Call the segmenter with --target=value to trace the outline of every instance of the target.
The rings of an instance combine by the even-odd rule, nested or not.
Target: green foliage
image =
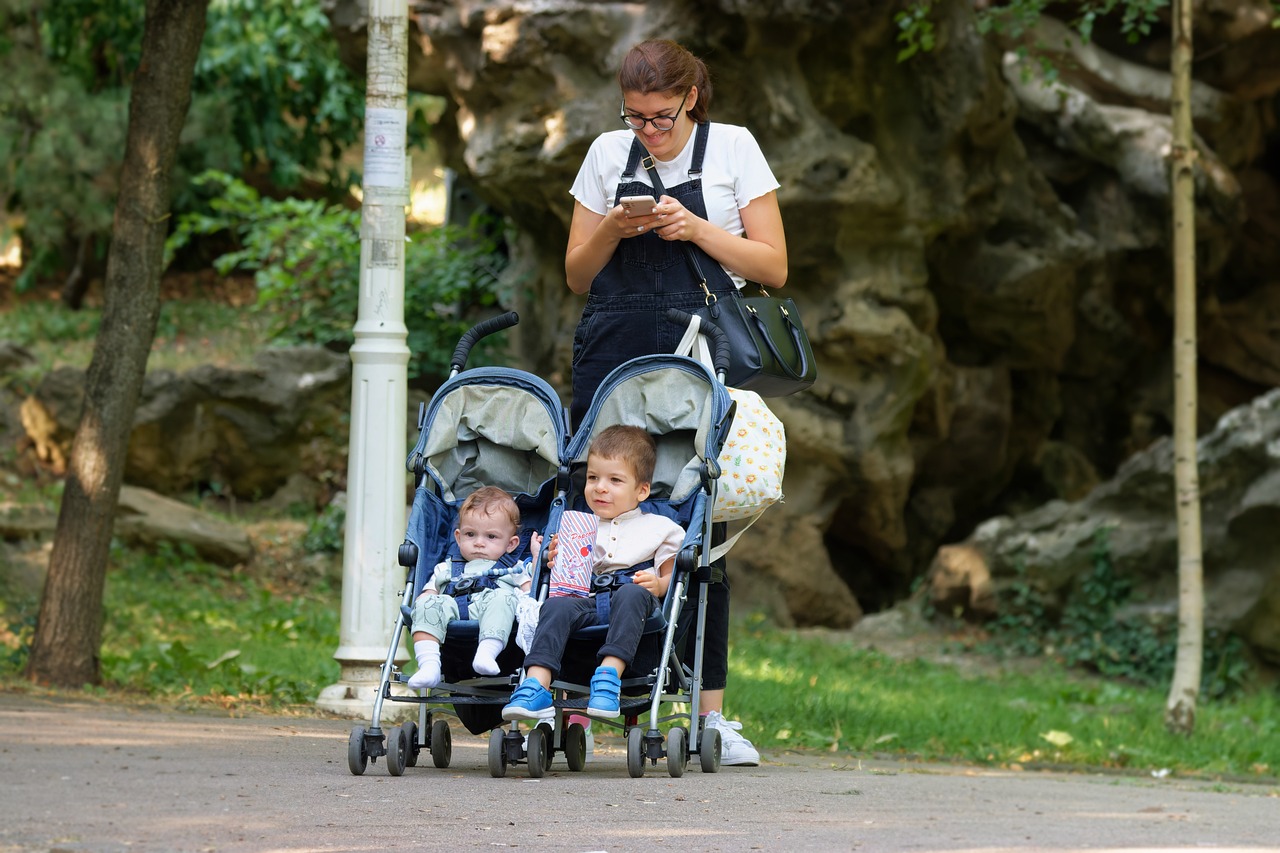
[[[345,502],[335,500],[325,507],[320,513],[316,514],[309,525],[303,540],[303,549],[309,553],[341,553],[344,544],[345,526]]]
[[[1120,19],[1120,30],[1131,44],[1150,35],[1152,27],[1160,21],[1160,12],[1170,6],[1169,0],[1090,0],[1074,4],[1076,14],[1069,21],[1085,42],[1091,40],[1099,19],[1118,14]],[[1002,2],[977,4],[976,23],[979,32],[1000,34],[1016,41],[1026,35],[1051,4],[1051,0],[1006,0]],[[921,52],[931,52],[935,43],[934,27],[931,18],[932,4],[926,0],[918,0],[894,16],[899,29],[897,39],[901,46],[897,60],[904,61]]]
[[[63,344],[96,337],[101,315],[95,312],[67,312],[51,302],[33,300],[5,314],[5,338],[22,346],[33,346],[40,343]]]
[[[43,32],[49,58],[90,91],[126,87],[140,60],[144,21],[143,10],[138,3],[127,0],[57,0],[57,2],[38,2],[31,4],[33,11],[43,22]]]
[[[991,624],[993,642],[986,648],[1012,654],[1049,656],[1070,667],[1077,667],[1151,686],[1167,685],[1173,674],[1176,644],[1176,625],[1170,620],[1159,620],[1124,610],[1134,592],[1130,581],[1116,572],[1110,554],[1106,528],[1096,532],[1090,570],[1077,584],[1057,618],[1041,593],[1027,580],[1024,568],[1020,565],[1017,580],[1003,593],[999,615]],[[1240,689],[1249,675],[1242,642],[1236,636],[1216,630],[1205,631],[1205,657],[1201,689],[1204,696],[1223,696]]]
[[[935,45],[935,30],[930,15],[932,7],[931,2],[914,2],[906,9],[895,14],[894,19],[899,31],[897,39],[902,45],[897,55],[897,61],[902,62],[921,52],[930,53]]]
[[[314,200],[262,198],[254,189],[224,174],[203,175],[199,183],[212,192],[206,212],[183,215],[169,244],[172,253],[198,236],[229,232],[239,247],[215,260],[215,268],[224,274],[237,270],[253,273],[260,293],[258,307],[272,318],[271,336],[279,342],[350,346],[358,310],[360,246],[359,212]],[[495,304],[496,278],[504,263],[493,239],[482,236],[479,222],[469,230],[441,228],[410,235],[405,247],[405,319],[412,359],[408,368],[411,377],[442,377],[447,375],[450,357],[460,335],[480,316],[477,312]]]
[[[217,0],[211,4],[204,45],[196,65],[195,92],[219,98],[229,111],[231,132],[244,154],[246,166],[266,165],[275,184],[289,189],[318,168],[332,188],[342,192],[356,177],[340,169],[341,153],[356,142],[363,126],[364,92],[357,78],[341,63],[323,6],[315,0]]]
[[[18,288],[25,288],[34,276],[61,263],[66,246],[87,235],[109,230],[115,190],[115,175],[123,149],[127,109],[127,94],[119,89],[94,90],[85,80],[84,65],[62,67],[50,59],[40,30],[41,12],[63,9],[62,4],[29,4],[6,0],[0,3],[0,73],[7,84],[0,87],[0,207],[22,214],[22,229],[31,260]],[[108,40],[103,40],[100,61],[109,66],[116,55]]]
[[[7,82],[0,93],[0,206],[17,213],[28,261],[18,288],[67,268],[79,241],[90,240],[100,262],[110,228],[127,126],[129,90],[140,54],[144,20],[144,4],[122,0],[60,0],[56,3],[0,0],[0,73]],[[189,205],[185,176],[214,168],[235,173],[264,170],[277,185],[294,186],[305,178],[318,179],[336,199],[356,177],[341,166],[341,156],[360,136],[365,98],[357,77],[340,62],[321,0],[214,0],[209,9],[206,33],[193,82],[193,97],[173,182],[177,211]],[[417,114],[410,124],[410,145],[422,142],[425,124]]]

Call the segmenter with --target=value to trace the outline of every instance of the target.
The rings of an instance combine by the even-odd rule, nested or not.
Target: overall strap
[[[709,122],[704,122],[697,125],[694,152],[689,174],[691,178],[698,178],[701,174],[709,137]]]
[[[656,165],[638,137],[633,137],[627,163],[620,177],[623,182],[633,180],[638,166],[642,164],[649,173],[654,190],[654,197],[658,198],[665,193],[665,186],[657,174]],[[697,179],[701,174],[709,137],[709,121],[696,125],[695,136],[695,146],[691,163],[688,173],[691,178]]]
[[[640,162],[641,157],[646,155],[647,151],[643,146],[638,137],[633,136],[632,142],[627,163],[621,176],[621,180],[628,181],[634,178],[638,166]]]
[[[706,297],[708,305],[717,299],[710,291],[707,285],[707,279],[693,250],[687,242],[681,241],[681,247],[695,278]],[[689,172],[691,176],[700,175],[709,132],[709,122],[697,125],[694,156]],[[665,191],[652,156],[646,154],[642,163],[649,174],[655,190],[655,198],[660,197]],[[633,157],[635,147],[640,145],[638,137],[633,141]]]

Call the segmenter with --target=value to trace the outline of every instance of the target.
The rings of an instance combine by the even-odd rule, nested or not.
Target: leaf
[[[225,652],[207,665],[207,669],[213,669],[226,662],[240,656],[241,652],[239,649],[233,649]]]
[[[1074,741],[1074,737],[1068,733],[1055,730],[1051,730],[1040,735],[1041,738],[1056,746],[1061,748],[1066,746]]]

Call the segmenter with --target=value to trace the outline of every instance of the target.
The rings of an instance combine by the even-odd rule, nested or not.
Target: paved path
[[[0,694],[0,851],[274,851],[475,850],[517,847],[526,851],[834,851],[1179,850],[1280,850],[1280,787],[998,770],[885,762],[822,754],[769,754],[760,768],[723,768],[719,774],[701,774],[696,761],[682,778],[672,779],[662,763],[640,779],[629,778],[621,739],[603,739],[591,764],[581,773],[568,773],[561,757],[544,779],[530,779],[523,767],[510,768],[506,777],[494,780],[488,773],[486,742],[454,727],[452,767],[437,770],[427,754],[401,777],[390,777],[381,759],[360,778],[350,775],[345,757],[350,721],[275,717],[229,718],[95,702]]]

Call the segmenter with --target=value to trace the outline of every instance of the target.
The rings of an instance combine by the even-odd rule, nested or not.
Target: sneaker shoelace
[[[745,737],[738,733],[744,726],[740,721],[730,721],[717,714],[712,724],[722,732],[722,740],[726,741],[730,740],[741,741],[750,743]]]

